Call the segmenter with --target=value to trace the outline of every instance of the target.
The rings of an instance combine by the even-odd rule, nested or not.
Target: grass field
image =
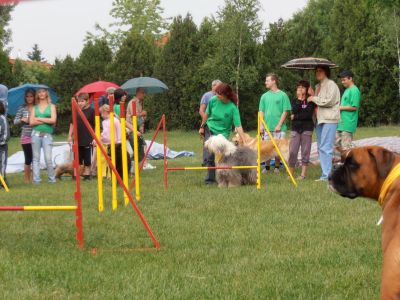
[[[381,214],[378,203],[361,199],[351,201],[330,193],[324,183],[314,181],[319,175],[319,168],[311,168],[307,179],[294,188],[283,173],[263,175],[261,192],[252,187],[225,189],[203,185],[204,172],[170,172],[168,192],[163,189],[162,161],[152,162],[158,169],[142,172],[142,198],[139,205],[161,245],[160,251],[154,250],[150,239],[132,208],[121,205],[117,211],[111,211],[110,184],[106,184],[106,212],[98,214],[96,181],[82,182],[85,247],[82,251],[76,247],[73,212],[2,212],[0,218],[0,299],[211,299],[222,298],[255,299],[374,299],[379,295],[381,261],[380,228],[375,225]],[[8,195],[0,189],[0,205],[73,205],[74,182],[69,178],[55,184],[25,185],[21,174],[8,176],[11,191]],[[201,159],[201,142],[194,132],[170,132],[168,142],[171,149],[196,151],[195,157],[168,161],[170,166],[199,166]],[[399,127],[361,128],[356,137],[399,135]],[[18,139],[10,141],[10,153],[19,150]]]

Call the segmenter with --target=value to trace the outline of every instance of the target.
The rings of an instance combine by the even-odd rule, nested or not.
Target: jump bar
[[[0,211],[73,211],[77,209],[77,206],[0,206]]]

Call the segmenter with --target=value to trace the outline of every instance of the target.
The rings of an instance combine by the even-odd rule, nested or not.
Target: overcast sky
[[[12,42],[8,45],[12,48],[11,55],[12,59],[18,56],[22,59],[26,59],[27,52],[31,51],[33,46],[36,42],[42,51],[42,56],[52,63],[56,57],[62,58],[69,54],[75,57],[80,53],[85,35],[87,31],[94,32],[94,26],[96,22],[106,28],[113,20],[109,14],[112,7],[112,0],[38,0],[21,2],[12,13],[12,19],[10,26],[12,33]],[[164,17],[172,17],[180,14],[185,16],[188,11],[193,17],[195,22],[199,25],[204,17],[213,15],[224,4],[224,0],[161,0],[161,5],[164,9]],[[293,13],[306,6],[307,0],[260,0],[263,8],[259,15],[265,25],[276,21],[280,18],[287,19],[291,17]]]

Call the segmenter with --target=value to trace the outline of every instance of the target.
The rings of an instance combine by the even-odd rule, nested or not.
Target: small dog
[[[278,153],[273,144],[271,140],[261,140],[260,145],[260,150],[261,162],[270,160],[275,157],[279,157]],[[237,132],[236,134],[232,139],[232,141],[235,145],[240,146],[238,145],[249,147],[257,153],[257,138],[253,138],[248,134],[244,132],[245,139],[243,142]],[[289,139],[274,139],[282,155],[287,163],[289,156]]]
[[[249,148],[241,146],[237,147],[232,143],[226,139],[222,134],[210,137],[205,143],[205,148],[216,155],[216,164],[218,167],[237,166],[255,166],[257,163],[257,156],[255,152]],[[218,187],[234,187],[249,184],[256,184],[257,178],[257,173],[256,169],[228,169],[224,170],[218,170],[216,171]]]
[[[65,174],[69,174],[70,176],[74,177],[74,171],[73,164],[71,163],[64,163],[66,164],[57,165],[55,171],[55,177],[60,180],[61,180],[61,176]],[[80,169],[80,173],[82,176],[84,168],[81,164]]]

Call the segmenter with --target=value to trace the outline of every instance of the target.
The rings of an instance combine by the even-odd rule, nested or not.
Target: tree
[[[87,33],[86,40],[92,40],[100,38],[105,38],[111,47],[115,52],[129,34],[147,36],[152,34],[155,38],[160,37],[161,32],[167,28],[167,21],[162,16],[163,10],[160,5],[160,0],[113,0],[113,6],[110,12],[111,16],[117,20],[115,23],[110,24],[110,28],[116,28],[111,32],[102,27],[98,24],[96,24],[95,29],[100,34]]]
[[[15,79],[17,86],[26,83],[42,83],[46,81],[48,77],[50,71],[44,66],[38,62],[35,62],[29,65],[28,65],[21,60],[20,59],[16,59],[13,72],[14,81]]]
[[[111,80],[121,84],[125,81],[133,77],[144,76],[151,76],[153,73],[154,65],[156,60],[155,45],[154,41],[151,35],[142,35],[131,32],[126,38],[108,68],[108,75]]]
[[[11,38],[11,30],[7,28],[8,24],[11,19],[11,13],[14,8],[14,5],[0,5],[0,48],[3,49],[9,42]]]
[[[35,61],[40,62],[44,61],[44,58],[42,56],[42,50],[40,50],[38,44],[34,44],[34,45],[31,52],[28,52],[27,55],[28,59],[32,60],[30,61]]]
[[[112,54],[111,50],[108,46],[107,42],[103,39],[104,40],[95,40],[94,42],[90,41],[85,44],[76,62],[77,68],[79,72],[81,80],[84,84],[100,80],[105,80],[107,77],[107,66],[111,63],[112,59]]]

